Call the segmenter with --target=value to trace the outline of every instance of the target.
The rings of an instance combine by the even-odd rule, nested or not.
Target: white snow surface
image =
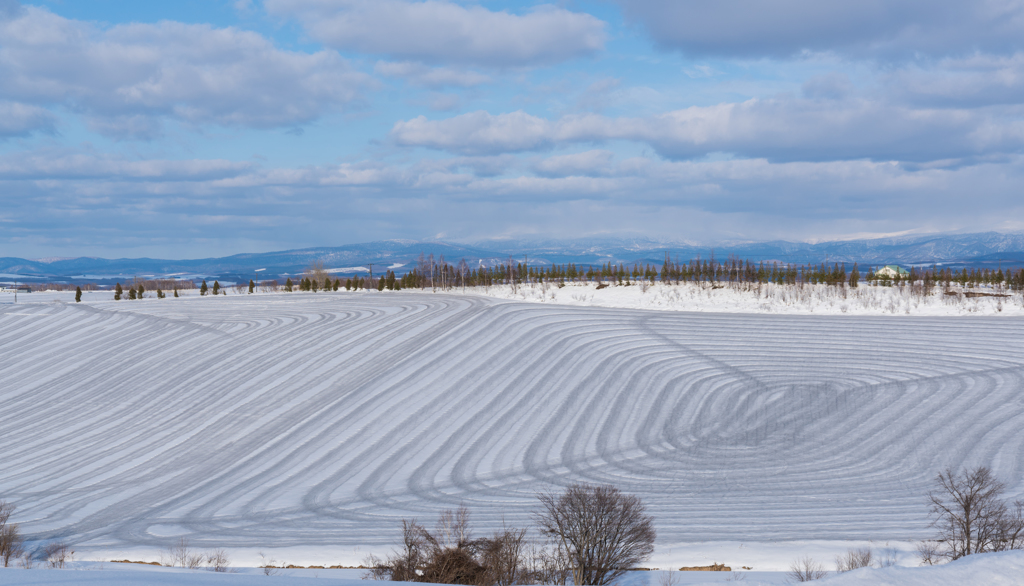
[[[1001,288],[983,287],[965,290],[955,285],[947,293],[939,286],[926,296],[921,289],[906,285],[891,287],[862,284],[856,288],[821,285],[792,285],[728,283],[717,285],[682,283],[678,285],[656,282],[653,286],[635,283],[629,286],[611,285],[600,290],[592,283],[530,284],[513,289],[508,286],[468,288],[466,293],[519,301],[570,305],[697,312],[762,313],[812,315],[909,315],[926,316],[1003,315],[1024,316],[1024,294]]]
[[[76,564],[72,570],[35,569],[31,570],[0,568],[0,582],[12,586],[47,586],[67,584],[101,584],[107,586],[161,586],[194,585],[227,586],[258,583],[270,586],[395,586],[411,583],[391,582],[366,582],[359,579],[360,570],[277,570],[275,575],[265,577],[259,568],[237,568],[228,573],[122,564]],[[832,574],[814,583],[830,586],[1018,586],[1024,573],[1024,551],[973,555],[941,566],[917,567],[864,568],[841,574]],[[631,572],[616,582],[616,586],[662,586],[667,583],[683,586],[692,586],[729,583],[741,581],[752,586],[780,586],[793,583],[786,572],[772,572],[735,570],[731,572],[672,572],[672,582],[666,580],[668,571]]]
[[[577,481],[609,483],[642,497],[656,519],[658,549],[650,566],[666,568],[717,562],[763,570],[784,570],[801,554],[826,562],[848,547],[893,545],[901,550],[901,564],[916,565],[908,541],[930,537],[925,496],[940,468],[987,464],[1008,484],[1010,498],[1024,494],[1024,319],[1012,316],[934,317],[671,312],[513,302],[476,295],[374,292],[246,295],[112,302],[109,292],[87,293],[83,304],[67,303],[74,294],[27,294],[35,303],[0,304],[0,497],[19,506],[12,520],[33,540],[66,539],[83,559],[155,559],[182,535],[197,549],[228,548],[235,563],[254,563],[260,549],[296,565],[352,563],[395,546],[402,517],[431,524],[439,511],[466,503],[480,534],[506,523],[526,526],[537,504],[535,495]]]

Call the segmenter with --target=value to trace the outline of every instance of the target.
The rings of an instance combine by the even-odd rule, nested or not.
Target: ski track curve
[[[692,314],[525,304],[459,295],[374,292],[0,306],[0,497],[16,503],[23,530],[32,539],[64,537],[82,551],[166,546],[182,534],[198,547],[324,546],[379,548],[394,543],[401,517],[428,520],[444,509],[466,503],[480,529],[528,522],[538,494],[574,482],[609,483],[642,496],[655,516],[660,545],[710,540],[915,539],[928,534],[924,497],[940,468],[987,464],[1006,481],[1013,496],[1024,493],[1024,320],[1013,318],[941,318]]]

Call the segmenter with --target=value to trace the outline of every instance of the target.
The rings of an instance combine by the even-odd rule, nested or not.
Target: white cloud
[[[53,132],[56,120],[52,114],[43,108],[25,104],[0,100],[0,138],[19,136],[25,136],[33,132]]]
[[[977,54],[968,57],[944,59],[925,67],[915,65],[889,70],[881,75],[880,82],[886,91],[895,98],[913,103],[933,106],[976,107],[1010,104],[1024,104],[1024,51],[1012,55],[1000,56]]]
[[[389,56],[401,60],[499,67],[510,67],[544,65],[591,54],[603,48],[606,37],[605,23],[588,14],[572,12],[552,5],[537,6],[530,12],[520,15],[504,11],[496,12],[477,5],[464,6],[445,0],[408,1],[398,0],[265,0],[265,6],[269,14],[297,19],[314,39],[336,48]]]
[[[38,250],[47,254],[46,242],[73,234],[75,250],[99,253],[137,240],[193,255],[230,241],[263,242],[262,246],[283,247],[338,243],[339,233],[349,242],[392,237],[426,238],[440,231],[463,238],[521,233],[571,238],[598,229],[675,235],[682,226],[688,237],[798,238],[862,231],[898,231],[927,225],[936,229],[985,229],[1024,212],[1018,189],[1024,177],[1024,157],[1012,156],[1002,161],[954,168],[919,169],[889,162],[851,161],[773,163],[764,159],[716,161],[666,161],[643,157],[619,159],[607,151],[595,150],[531,160],[508,156],[424,160],[405,166],[368,161],[300,168],[266,168],[245,162],[218,160],[132,160],[102,153],[71,149],[0,155],[0,186],[8,197],[3,213],[14,230],[0,234],[0,243],[35,242]],[[224,242],[196,240],[195,226],[206,226],[205,234],[225,233]]]
[[[492,115],[484,111],[476,111],[440,121],[431,121],[422,115],[411,120],[397,122],[391,132],[392,139],[402,146],[421,146],[467,154],[489,154],[533,150],[550,145],[554,138],[552,123],[521,111],[497,115]]]
[[[372,83],[369,77],[355,70],[334,51],[326,50],[311,54],[279,50],[258,33],[171,22],[119,25],[104,30],[92,24],[66,19],[30,5],[17,17],[0,24],[0,98],[45,105],[62,105],[88,116],[91,128],[116,136],[150,138],[158,132],[157,118],[166,117],[196,124],[209,123],[263,128],[302,124],[360,99],[360,92]]]
[[[806,51],[829,51],[861,57],[912,58],[918,55],[943,56],[970,53],[978,50],[1001,53],[1014,52],[1024,44],[1024,2],[1016,0],[836,0],[825,2],[818,0],[619,0],[626,18],[643,24],[659,47],[683,50],[690,55],[715,55],[749,57],[788,57]]]
[[[614,155],[611,151],[603,150],[591,150],[584,152],[552,156],[540,160],[533,165],[533,171],[537,174],[544,177],[592,176],[611,175],[617,172],[613,164]]]
[[[430,97],[429,107],[434,111],[453,111],[458,109],[461,105],[461,100],[459,96],[454,94],[436,94]]]
[[[1020,151],[1024,145],[1024,124],[1019,107],[972,110],[910,108],[867,99],[824,100],[792,98],[748,101],[682,109],[644,118],[614,118],[592,114],[568,115],[551,121],[520,111],[495,115],[479,111],[440,120],[429,120],[423,116],[394,124],[390,138],[399,145],[424,147],[464,154],[491,154],[540,150],[558,145],[624,140],[646,143],[666,157],[676,159],[697,158],[713,153],[730,153],[738,156],[785,161],[818,161],[852,159],[923,161],[969,158]]]
[[[23,9],[18,0],[0,0],[0,19],[10,19],[20,15]]]
[[[165,181],[209,181],[237,175],[253,169],[250,163],[224,160],[196,159],[190,160],[167,160],[155,159],[131,160],[116,156],[66,149],[46,149],[34,151],[15,153],[0,157],[0,180],[54,180],[84,179],[110,181],[136,181],[142,179]]]
[[[374,72],[382,76],[404,78],[413,85],[432,88],[454,87],[471,87],[483,84],[492,80],[489,76],[473,71],[450,67],[431,67],[421,63],[408,61],[402,62],[394,62],[380,61],[375,64]]]
[[[263,242],[263,246],[287,247],[337,243],[338,234],[351,241],[396,237],[428,237],[439,231],[462,237],[486,237],[505,233],[573,237],[598,229],[637,230],[651,235],[674,234],[683,226],[688,237],[800,238],[865,230],[894,231],[927,225],[936,229],[984,229],[1023,211],[1018,188],[1024,177],[1024,158],[1012,157],[1003,162],[948,169],[917,170],[893,163],[860,161],[772,163],[763,159],[669,162],[640,157],[618,160],[605,151],[572,153],[521,165],[508,157],[447,159],[397,166],[366,162],[299,168],[266,168],[230,161],[127,160],[102,154],[71,151],[0,155],[0,183],[10,198],[3,215],[18,229],[0,234],[0,242],[31,241],[44,253],[46,241],[73,234],[76,249],[99,253],[138,239],[141,230],[148,243],[194,255],[229,241]],[[225,242],[195,240],[196,225],[214,234],[225,228]],[[497,177],[465,172],[475,164],[494,165],[505,172]]]

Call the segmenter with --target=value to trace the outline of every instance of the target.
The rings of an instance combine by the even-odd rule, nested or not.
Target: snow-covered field
[[[954,285],[947,296],[942,287],[937,287],[928,295],[907,285],[893,287],[862,285],[857,288],[835,287],[825,285],[725,284],[718,286],[688,283],[678,285],[657,283],[650,285],[610,286],[599,291],[596,284],[568,283],[561,287],[556,284],[532,284],[518,287],[500,286],[467,289],[468,293],[510,300],[571,305],[698,312],[760,313],[814,315],[904,315],[927,316],[993,315],[1024,316],[1024,295],[1020,292],[988,287],[964,290]]]
[[[272,586],[368,586],[360,578],[361,572],[356,570],[275,570],[275,575],[265,576],[260,568],[236,568],[230,573],[217,574],[208,571],[123,564],[86,563],[64,570],[42,569],[25,570],[0,568],[0,583],[10,586],[53,586],[66,584],[116,586],[227,586],[257,584]],[[1024,552],[1012,552],[974,555],[942,566],[908,568],[904,567],[865,568],[842,574],[833,573],[816,583],[822,586],[1019,586],[1024,570]],[[736,570],[731,572],[670,572],[663,571],[631,572],[616,582],[616,586],[694,586],[729,583],[740,581],[751,586],[780,586],[794,583],[785,572]],[[370,582],[375,586],[398,586],[401,582]]]
[[[397,541],[399,518],[414,517],[429,524],[439,510],[466,503],[481,533],[502,523],[526,525],[536,505],[535,494],[579,480],[614,484],[645,499],[656,518],[658,550],[650,565],[663,568],[717,563],[781,571],[807,552],[825,563],[849,545],[897,546],[929,535],[924,498],[938,469],[987,463],[1007,482],[1012,497],[1024,492],[1024,319],[1012,316],[934,317],[663,312],[503,301],[483,295],[378,292],[257,295],[112,302],[109,292],[87,293],[83,304],[65,303],[71,294],[30,294],[17,305],[0,304],[0,497],[18,505],[14,520],[35,540],[66,539],[83,559],[157,559],[181,535],[198,548],[228,548],[235,564],[255,564],[259,550],[296,565],[358,563],[367,552],[383,553]],[[917,565],[910,552],[900,562]]]

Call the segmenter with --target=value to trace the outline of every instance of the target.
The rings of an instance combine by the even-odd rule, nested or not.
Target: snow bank
[[[968,585],[987,586],[1018,586],[1024,582],[1024,551],[1013,551],[969,556],[945,565],[913,568],[893,567],[883,569],[871,568],[864,568],[826,579],[819,582],[822,586],[964,586]]]
[[[241,568],[228,575],[202,571],[109,564],[80,564],[78,568],[67,570],[36,569],[24,570],[0,568],[0,582],[12,586],[45,586],[68,584],[126,586],[175,586],[179,585],[224,586],[259,583],[274,586],[394,586],[411,584],[398,582],[368,582],[359,579],[352,570],[280,570],[277,576],[265,576],[259,568]],[[825,586],[1018,586],[1024,573],[1024,552],[1015,551],[971,556],[945,565],[928,567],[865,568],[838,575],[834,574],[813,583]],[[752,586],[779,586],[792,583],[784,572],[740,571],[729,572],[672,572],[672,583],[678,586],[695,586],[739,581]],[[666,571],[631,572],[617,582],[615,586],[660,586],[666,583]]]

